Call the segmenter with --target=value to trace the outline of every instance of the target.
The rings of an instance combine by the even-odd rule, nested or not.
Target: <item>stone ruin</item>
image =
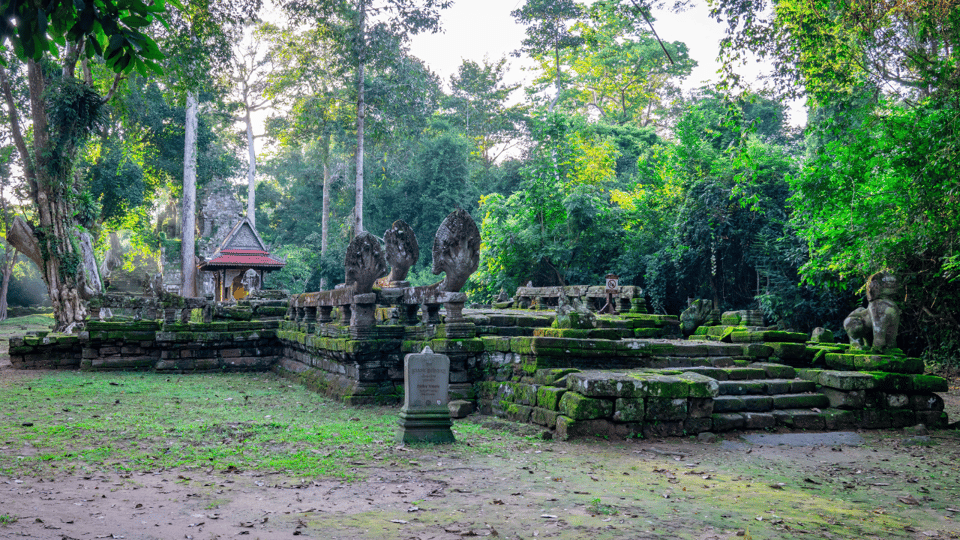
[[[934,429],[949,423],[939,393],[948,390],[945,378],[925,374],[922,360],[905,356],[894,348],[892,281],[878,274],[868,287],[870,327],[878,320],[883,353],[833,341],[827,329],[811,335],[768,328],[755,310],[733,311],[716,316],[712,302],[701,301],[694,312],[706,313],[685,339],[679,339],[681,317],[646,313],[639,288],[622,287],[617,298],[619,315],[598,314],[583,308],[601,299],[603,286],[521,287],[507,309],[465,307],[467,297],[460,289],[478,263],[479,232],[464,211],[449,215],[433,245],[436,271],[447,273],[437,284],[412,288],[403,278],[419,254],[416,241],[404,223],[396,221],[381,241],[371,235],[359,235],[348,248],[345,283],[333,289],[297,295],[247,298],[232,306],[163,296],[144,306],[139,320],[89,321],[81,335],[46,334],[10,340],[11,362],[17,368],[146,369],[162,372],[270,370],[349,404],[405,404],[403,357],[429,350],[449,359],[448,386],[449,410],[459,415],[476,408],[482,413],[538,425],[561,439],[589,436],[656,437],[752,429],[884,429],[923,424]]]
[[[870,350],[880,353],[890,350],[895,350],[901,311],[895,299],[900,289],[896,276],[887,272],[879,272],[869,277],[865,287],[868,304],[867,308],[858,308],[848,315],[843,323],[844,329],[849,337],[851,345],[864,350]]]

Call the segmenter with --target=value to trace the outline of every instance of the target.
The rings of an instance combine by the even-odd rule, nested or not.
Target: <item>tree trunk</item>
[[[256,157],[254,145],[254,138],[252,122],[249,108],[247,107],[245,117],[246,128],[248,147],[248,156],[249,160],[248,171],[248,189],[247,216],[252,225],[255,227],[255,217],[256,161]]]
[[[364,231],[363,222],[364,160],[364,132],[365,112],[364,69],[366,48],[365,23],[365,14],[366,4],[365,0],[360,0],[359,21],[360,50],[358,66],[358,91],[357,114],[357,137],[356,160],[356,187],[353,235],[355,237]]]
[[[197,271],[195,259],[196,179],[197,160],[196,153],[196,141],[198,105],[198,97],[196,92],[190,92],[187,97],[184,160],[183,196],[181,218],[181,270],[182,276],[181,295],[185,297],[196,297],[196,275]]]
[[[8,244],[8,249],[5,254],[2,272],[2,283],[0,283],[0,321],[4,321],[8,318],[8,314],[7,310],[8,306],[7,302],[9,283],[11,276],[19,254],[17,250]],[[9,251],[13,249],[13,255],[9,258]]]
[[[330,198],[330,184],[331,180],[330,165],[330,136],[327,132],[324,136],[322,144],[323,176],[322,197],[321,236],[321,257],[325,254],[328,246],[329,230]],[[322,277],[320,285],[321,290],[326,289],[326,279]]]

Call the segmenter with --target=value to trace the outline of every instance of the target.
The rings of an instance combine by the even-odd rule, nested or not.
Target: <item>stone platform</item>
[[[463,310],[462,320],[446,323],[442,313],[431,312],[438,325],[391,317],[390,308],[377,308],[378,324],[361,330],[335,321],[283,320],[225,313],[229,320],[157,320],[90,322],[81,335],[40,335],[10,339],[11,362],[15,368],[156,370],[183,373],[219,371],[273,371],[350,404],[399,404],[403,398],[403,356],[427,348],[450,357],[450,398],[474,401],[481,412],[542,426],[564,439],[588,436],[636,437],[676,436],[707,431],[787,429],[806,430],[901,427],[922,423],[935,429],[948,423],[939,393],[947,390],[945,379],[923,374],[923,362],[900,355],[873,355],[841,345],[807,342],[804,334],[740,327],[708,329],[691,340],[676,339],[676,317],[632,313],[598,317],[598,329],[555,329],[552,312],[516,310]]]

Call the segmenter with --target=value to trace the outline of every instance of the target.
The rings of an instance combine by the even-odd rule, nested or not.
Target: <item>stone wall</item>
[[[155,320],[109,322],[89,321],[86,330],[77,335],[59,335],[31,336],[10,339],[10,356],[13,367],[23,369],[145,370],[179,372],[239,371],[266,371],[276,364],[281,350],[276,337],[279,321],[241,321],[181,324],[177,323],[166,324]]]
[[[806,335],[765,330],[720,329],[700,333],[701,340],[636,339],[637,330],[673,331],[675,318],[653,316],[601,317],[601,329],[554,329],[548,314],[523,312],[467,312],[464,318],[447,323],[436,311],[424,308],[424,319],[438,324],[401,324],[390,307],[377,307],[375,325],[359,328],[346,323],[346,306],[323,315],[339,322],[319,322],[319,307],[304,306],[298,320],[278,320],[284,309],[275,299],[265,298],[235,306],[205,306],[203,312],[214,319],[211,323],[189,315],[189,309],[142,303],[142,315],[162,316],[163,320],[89,321],[85,332],[71,336],[47,334],[10,339],[10,357],[15,368],[151,370],[185,373],[219,371],[273,371],[350,404],[399,404],[403,396],[403,355],[427,348],[450,357],[450,398],[475,401],[482,412],[542,426],[565,438],[588,436],[670,436],[737,429],[806,429],[895,428],[922,423],[935,428],[948,422],[938,392],[947,391],[945,379],[923,374],[923,362],[900,355],[874,355],[837,345],[805,343]]]

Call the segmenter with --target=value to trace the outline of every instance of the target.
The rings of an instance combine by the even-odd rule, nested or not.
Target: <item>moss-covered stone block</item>
[[[564,388],[560,388],[549,386],[542,386],[537,389],[536,403],[538,407],[552,411],[558,411],[561,398],[568,391]]]
[[[517,354],[529,355],[533,354],[532,347],[532,342],[534,338],[530,337],[513,337],[510,341],[510,352]]]
[[[781,342],[775,342],[771,343],[765,343],[773,349],[773,356],[782,360],[796,361],[800,361],[812,358],[813,354],[808,354],[805,343]]]
[[[894,373],[917,374],[922,374],[925,368],[922,359],[902,356],[878,355],[855,355],[856,359],[856,369],[864,371],[881,371]]]
[[[557,418],[559,417],[559,413],[554,410],[549,410],[538,407],[532,410],[530,418],[530,422],[539,425],[552,429],[556,426]]]
[[[841,410],[832,408],[822,411],[821,415],[824,421],[824,427],[828,430],[840,430],[856,428],[862,423],[862,411],[858,410]]]
[[[939,376],[919,374],[912,377],[912,391],[917,392],[949,392],[948,381],[944,378]]]
[[[786,365],[774,363],[769,363],[758,362],[750,364],[750,368],[762,369],[765,373],[767,378],[774,379],[794,379],[797,375],[797,370],[793,367]]]
[[[799,343],[804,344],[807,340],[807,334],[798,332],[774,331],[736,331],[732,333],[731,340],[735,343],[753,343],[760,342],[769,344],[772,343]]]
[[[940,411],[944,410],[945,404],[942,397],[932,392],[925,392],[923,393],[911,394],[909,397],[909,408],[910,408],[916,411]]]
[[[742,355],[748,358],[763,359],[771,357],[774,353],[774,349],[770,346],[758,343],[748,343],[742,345]]]
[[[473,384],[480,399],[493,399],[496,395],[498,387],[500,383],[496,381],[479,381]]]
[[[685,398],[690,397],[691,385],[688,381],[677,376],[661,375],[656,375],[648,373],[632,375],[645,383],[645,394],[650,397],[659,398]]]
[[[484,350],[484,344],[482,340],[478,338],[471,338],[467,339],[435,339],[430,341],[429,345],[435,353],[448,355],[462,353],[482,353]]]
[[[611,417],[613,411],[614,403],[610,400],[586,397],[577,393],[572,391],[567,391],[561,398],[559,407],[561,414],[575,420],[586,420]]]
[[[559,386],[566,388],[566,380],[563,378],[572,373],[577,373],[581,371],[574,368],[552,368],[550,369],[538,369],[533,375],[533,382],[538,385]]]
[[[743,415],[739,413],[714,413],[711,417],[713,431],[722,432],[743,429],[745,422]]]
[[[582,395],[592,397],[642,397],[647,395],[647,386],[644,380],[638,377],[634,377],[631,373],[600,371],[584,371],[567,375],[567,388]]]
[[[830,403],[830,407],[834,409],[845,409],[856,410],[863,409],[866,405],[866,396],[864,390],[851,390],[847,391],[824,387],[821,391],[827,398]]]
[[[676,375],[677,378],[687,382],[689,388],[688,393],[688,397],[695,398],[712,398],[719,395],[719,384],[717,380],[705,375],[690,371]]]
[[[654,327],[650,328],[638,328],[634,329],[634,337],[640,339],[653,339],[663,337],[664,333],[662,329]]]
[[[808,380],[812,380],[823,386],[844,391],[861,390],[871,390],[879,387],[879,382],[876,376],[866,373],[829,370],[800,370],[800,377]]]
[[[517,383],[515,386],[515,396],[514,401],[520,404],[530,406],[537,406],[538,386],[529,384]]]
[[[515,403],[509,403],[504,408],[504,414],[507,419],[512,421],[525,423],[529,422],[533,408],[529,406]]]
[[[618,398],[615,403],[613,419],[619,422],[642,422],[645,417],[645,400],[642,398]]]
[[[949,421],[947,413],[940,411],[916,411],[915,416],[917,423],[922,423],[927,427],[933,429],[941,429],[947,426]]]
[[[646,409],[645,417],[648,422],[668,422],[686,419],[688,410],[687,403],[687,399],[681,398],[672,399],[654,398],[647,398],[645,405]]]
[[[808,409],[817,408],[827,408],[831,405],[829,400],[824,394],[788,394],[772,396],[773,404],[774,408],[781,409],[799,409],[804,408]]]
[[[533,333],[533,337],[550,337],[576,339],[585,339],[589,337],[590,329],[574,328],[551,328],[534,328]]]
[[[887,392],[910,392],[914,389],[913,376],[903,374],[880,372],[865,372],[873,377],[876,382],[875,389]]]

